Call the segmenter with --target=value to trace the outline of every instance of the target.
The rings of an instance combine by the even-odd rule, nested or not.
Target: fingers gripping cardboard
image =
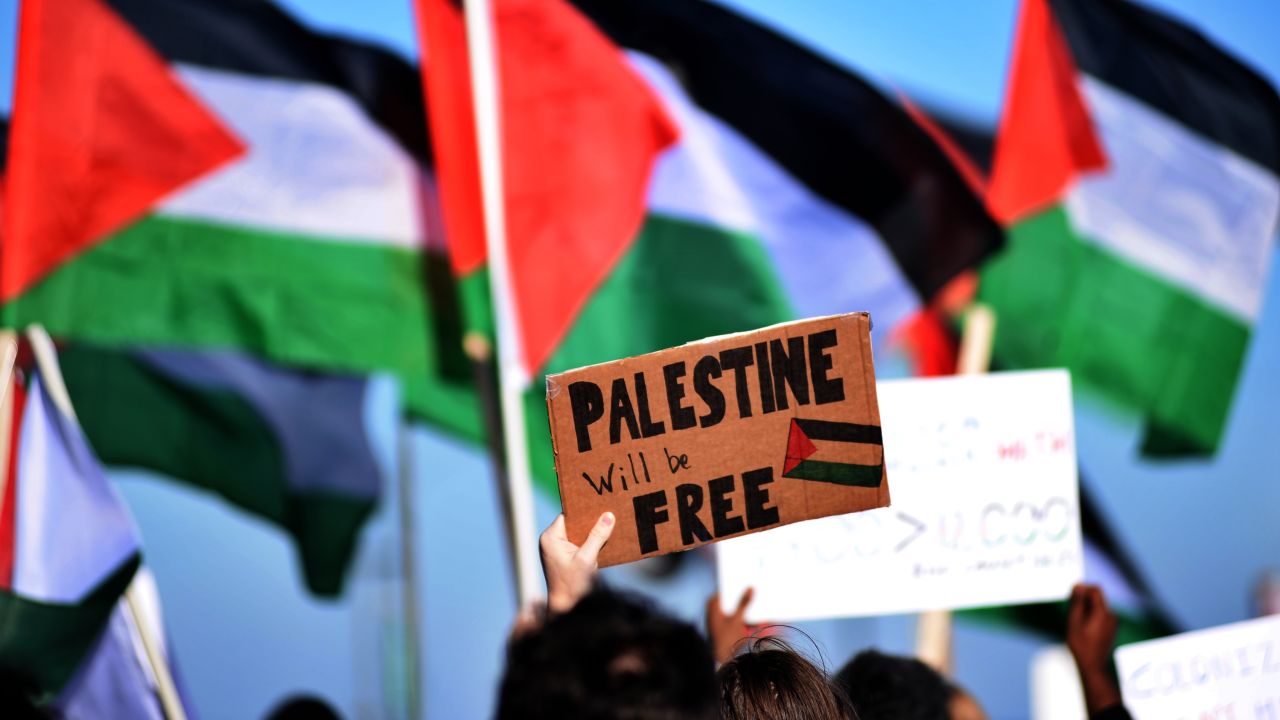
[[[614,511],[618,526],[598,558],[603,567],[809,519],[889,505],[867,313],[858,313],[786,323],[752,332],[708,339],[642,356],[578,369],[547,377],[547,398],[559,485],[569,540],[580,544],[602,511]]]

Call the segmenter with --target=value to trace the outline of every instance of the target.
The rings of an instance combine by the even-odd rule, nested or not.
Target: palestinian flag
[[[59,380],[33,370],[26,382],[11,383],[0,411],[0,423],[7,437],[0,511],[0,668],[10,676],[24,679],[40,694],[56,694],[72,676],[105,627],[118,600],[140,564],[137,532],[126,508],[109,483],[73,418],[53,399]]]
[[[657,154],[675,139],[675,129],[651,90],[630,70],[617,49],[564,0],[499,0],[495,5],[499,69],[504,220],[514,305],[525,369],[541,367],[591,293],[614,266],[638,230],[644,214],[645,189]],[[461,8],[449,0],[421,0],[418,4],[427,61],[424,77],[431,99],[432,136],[438,152],[442,199],[449,230],[449,248],[455,271],[462,275],[478,272],[487,258],[470,68]]]
[[[412,66],[383,49],[310,31],[267,2],[256,0],[24,0],[21,7],[9,164],[3,283],[4,318],[11,327],[40,321],[53,335],[111,346],[134,345],[232,349],[288,366],[355,374],[389,370],[403,380],[410,410],[446,428],[478,439],[479,415],[469,394],[438,380],[444,370],[437,348],[456,353],[457,342],[436,342],[441,329],[428,312],[424,279],[431,270],[427,242],[441,242],[431,180],[420,82]]]
[[[999,319],[994,354],[1000,364],[1011,367],[1066,366],[1077,380],[1144,414],[1147,427],[1142,453],[1153,456],[1213,454],[1222,438],[1235,386],[1261,305],[1280,206],[1280,98],[1264,79],[1193,29],[1156,12],[1119,0],[1024,0],[989,191],[992,210],[1012,227],[1010,247],[983,269],[979,297],[994,308]]]
[[[334,349],[345,324],[354,327],[362,304],[378,309],[365,330],[387,336],[351,339],[395,362],[369,364],[416,378],[411,397],[421,401],[432,345],[424,315],[423,248],[283,230],[289,223],[350,230],[365,222],[369,236],[430,219],[430,210],[414,210],[430,189],[418,77],[409,65],[382,50],[312,34],[266,3],[141,2],[89,7],[74,21],[103,23],[82,31],[119,33],[126,41],[161,50],[179,63],[149,67],[180,89],[183,102],[198,101],[216,123],[226,112],[243,126],[233,135],[258,139],[239,160],[223,166],[60,267],[5,309],[20,322],[39,317],[77,341],[66,348],[62,363],[89,442],[107,464],[154,470],[211,492],[287,531],[295,541],[306,586],[320,596],[339,594],[362,528],[384,487],[388,453],[375,453],[372,426],[395,423],[394,384],[382,373],[344,371],[341,357],[330,370],[297,370],[263,358]],[[439,383],[438,414],[479,435],[466,421],[468,397]],[[114,132],[113,141],[145,142],[111,105],[86,118]],[[104,202],[99,181],[127,184],[146,168],[115,167],[125,175],[84,177],[81,204]],[[23,45],[41,31],[41,2],[24,3]],[[14,146],[59,130],[72,119],[61,117],[15,134]],[[65,174],[76,179],[75,153],[96,153],[92,134],[67,149]],[[57,204],[27,208],[28,221],[70,225],[75,216],[40,215]],[[49,98],[38,97],[14,109],[42,111]],[[162,115],[139,96],[133,112]],[[400,240],[422,241],[427,230],[419,227]],[[36,174],[31,182],[59,182],[56,176]],[[316,215],[312,207],[327,206],[338,215]],[[450,398],[465,409],[451,415]]]
[[[573,5],[593,23],[585,26],[562,18],[561,33],[602,33],[612,47],[599,48],[596,38],[576,38],[596,51],[601,63],[623,64],[675,126],[676,140],[659,153],[646,184],[641,225],[595,285],[535,373],[544,374],[656,350],[704,337],[752,329],[796,318],[862,310],[872,312],[876,342],[958,272],[1000,245],[1001,231],[943,152],[906,113],[860,78],[769,29],[710,3],[681,0],[583,0]],[[541,384],[535,381],[525,404],[533,474],[549,495],[555,492],[553,457]],[[552,277],[575,265],[569,252],[539,253],[519,271]],[[485,273],[476,270],[461,278],[463,298],[484,297]],[[505,44],[503,2],[496,3],[498,55],[512,51]],[[540,112],[572,118],[574,105],[559,107],[547,100]],[[529,63],[515,71],[554,74],[554,66]],[[571,192],[588,194],[617,188],[571,187]],[[504,156],[504,167],[519,166],[522,160]],[[515,82],[502,59],[503,82]],[[506,124],[525,122],[507,112]],[[435,56],[427,49],[427,75]]]
[[[140,720],[167,720],[159,695],[158,683],[142,643],[140,624],[145,623],[146,629],[166,664],[187,717],[193,719],[197,717],[178,675],[161,612],[160,597],[153,576],[146,567],[141,567],[134,578],[131,594],[137,602],[139,616],[135,617],[125,600],[118,601],[106,629],[85,661],[54,703],[58,716],[66,720],[98,720],[105,718]]]
[[[792,418],[782,476],[786,478],[802,479],[850,486],[879,487],[884,473],[882,434],[879,426],[810,419]]]
[[[390,378],[302,372],[282,368],[233,351],[142,348],[119,350],[81,343],[68,345],[62,352],[62,368],[83,429],[104,461],[115,466],[142,468],[183,480],[285,530],[294,539],[304,582],[311,592],[321,596],[338,596],[356,551],[361,527],[379,504],[395,455],[375,442],[379,429],[384,438],[399,420],[397,386]]]

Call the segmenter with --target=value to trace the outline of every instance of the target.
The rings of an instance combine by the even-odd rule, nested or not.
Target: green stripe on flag
[[[14,594],[12,590],[0,591],[0,671],[11,673],[49,695],[57,694],[71,678],[89,650],[97,640],[118,600],[131,581],[140,563],[140,556],[136,555],[116,569],[76,605],[68,605],[40,602]]]
[[[753,329],[791,319],[793,312],[763,245],[755,236],[665,216],[650,215],[630,250],[585,307],[545,370],[550,373],[653,351],[709,336]],[[525,398],[532,469],[537,482],[552,498],[556,496],[555,474],[543,384],[537,381]]]
[[[75,344],[65,349],[60,359],[68,390],[77,399],[78,419],[98,456],[112,465],[143,468],[185,480],[286,529],[295,538],[307,580],[314,591],[335,594],[340,590],[360,527],[374,510],[375,500],[328,492],[300,491],[288,485],[284,454],[275,431],[254,408],[236,393],[171,382],[153,373],[127,354]]]
[[[880,487],[883,475],[882,465],[864,465],[814,460],[803,460],[789,472],[784,473],[783,477],[824,482],[848,486],[869,487]]]
[[[1144,412],[1153,426],[1165,430],[1168,446],[1211,453],[1221,438],[1250,335],[1248,326],[1187,292],[1075,235],[1063,208],[1052,208],[1013,227],[1006,250],[988,263],[983,272],[979,298],[994,307],[999,321],[993,354],[1011,368],[1066,366],[1072,370],[1074,380]]]
[[[424,255],[406,249],[360,241],[342,242],[170,216],[150,216],[74,259],[2,309],[4,322],[10,328],[40,322],[54,335],[109,345],[131,344],[239,348],[283,364],[353,372],[392,371],[402,378],[410,410],[446,429],[477,441],[481,437],[479,413],[470,390],[440,381],[424,287]]]

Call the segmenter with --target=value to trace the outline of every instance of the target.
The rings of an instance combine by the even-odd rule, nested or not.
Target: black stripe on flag
[[[431,165],[422,87],[417,69],[395,53],[375,45],[346,38],[314,32],[271,3],[263,0],[106,0],[157,52],[170,61],[246,74],[322,84],[334,87],[351,96],[375,122],[388,131],[410,154],[426,165]]]
[[[1280,175],[1280,98],[1268,81],[1195,29],[1158,12],[1121,0],[1051,0],[1051,7],[1067,39],[1078,69],[1136,98],[1212,140]]]
[[[842,422],[794,418],[796,423],[809,439],[814,440],[861,443],[882,445],[882,435],[880,426],[848,423]]]
[[[728,123],[820,197],[874,226],[915,288],[927,299],[959,272],[1002,245],[1002,232],[941,150],[903,110],[862,79],[774,31],[713,4],[691,0],[574,0],[576,5],[619,45],[650,55],[669,66],[697,105]]]

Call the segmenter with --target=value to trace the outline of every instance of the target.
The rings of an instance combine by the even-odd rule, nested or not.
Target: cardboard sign
[[[763,535],[730,541],[716,548],[722,602],[733,603],[748,585],[757,589],[748,618],[754,622],[886,614],[1063,599],[1084,573],[1069,374],[1058,370],[880,382],[878,387],[887,467],[894,480],[893,508],[804,523]]]
[[[1123,646],[1116,650],[1115,656],[1124,702],[1135,719],[1182,720],[1264,718],[1280,718],[1280,615],[1267,617]]]
[[[747,333],[718,337],[638,357],[587,367],[547,377],[547,398],[558,480],[569,540],[580,544],[601,513],[612,510],[618,522],[598,561],[605,567],[808,519],[885,506],[889,504],[867,313],[797,321]]]

